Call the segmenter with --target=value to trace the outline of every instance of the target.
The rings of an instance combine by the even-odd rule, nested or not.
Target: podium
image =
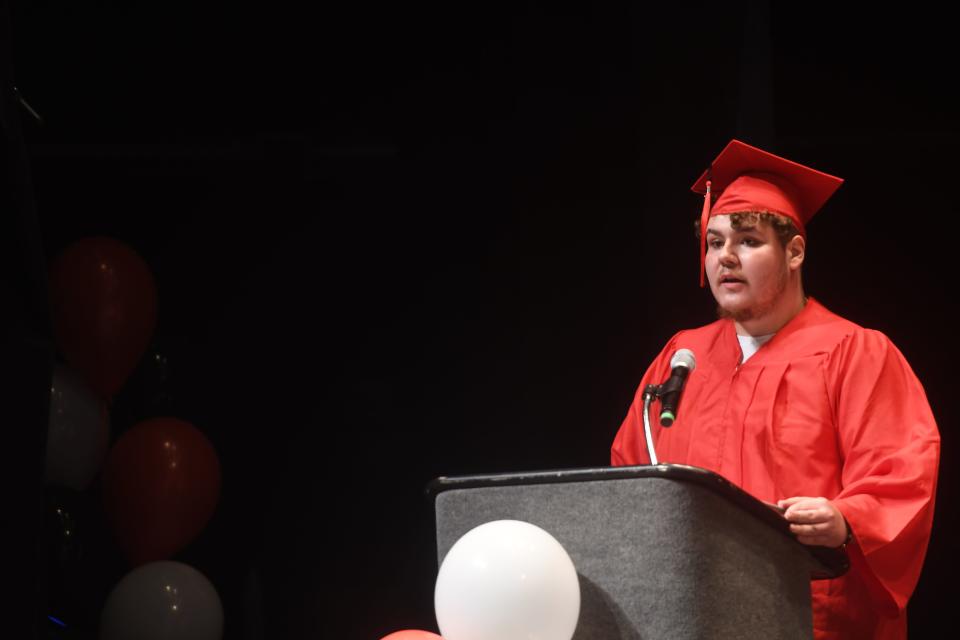
[[[526,521],[545,529],[563,545],[577,569],[581,593],[580,619],[573,640],[721,639],[744,638],[785,639],[813,638],[809,580],[840,576],[849,568],[845,552],[797,543],[777,508],[759,501],[715,473],[692,466],[666,465],[619,467],[436,478],[427,489],[434,500],[438,562],[464,533],[488,521],[507,519]]]

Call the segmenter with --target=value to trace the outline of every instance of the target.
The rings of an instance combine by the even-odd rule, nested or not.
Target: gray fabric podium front
[[[439,563],[462,534],[487,521],[510,519],[532,523],[551,533],[564,547],[577,567],[581,590],[581,612],[574,640],[720,639],[737,638],[791,639],[812,638],[809,580],[838,576],[848,569],[845,554],[836,550],[806,547],[793,540],[786,523],[774,507],[762,503],[711,471],[682,465],[657,465],[438,478],[427,488],[434,498]]]

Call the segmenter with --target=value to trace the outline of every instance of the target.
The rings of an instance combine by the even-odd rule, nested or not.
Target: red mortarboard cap
[[[754,211],[774,213],[789,217],[804,235],[805,225],[843,183],[841,179],[785,159],[733,139],[692,187],[693,191],[704,195],[705,199],[701,218],[701,233],[700,254],[701,268],[700,283],[704,285],[705,237],[709,218],[715,215]],[[714,205],[711,201],[713,193],[719,195]]]

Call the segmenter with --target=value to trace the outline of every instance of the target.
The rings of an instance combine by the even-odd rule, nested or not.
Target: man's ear
[[[792,270],[796,270],[801,267],[805,256],[805,240],[803,236],[799,235],[795,235],[787,244],[786,249],[786,254],[788,267]]]

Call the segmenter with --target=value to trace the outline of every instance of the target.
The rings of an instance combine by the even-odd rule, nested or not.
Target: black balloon
[[[58,575],[73,568],[83,557],[83,544],[79,535],[80,526],[78,519],[83,509],[84,494],[65,488],[46,487],[45,492],[44,537],[47,564],[50,575]]]
[[[62,624],[54,624],[50,629],[72,627],[82,614],[84,603],[77,600],[77,582],[84,570],[82,566],[84,554],[80,525],[83,495],[79,492],[64,488],[46,487],[45,492],[43,539],[44,556],[46,565],[46,589],[49,615]]]
[[[115,398],[111,412],[115,438],[134,425],[147,418],[175,414],[174,400],[170,385],[171,361],[167,345],[160,339],[155,339],[148,348],[128,380]]]

